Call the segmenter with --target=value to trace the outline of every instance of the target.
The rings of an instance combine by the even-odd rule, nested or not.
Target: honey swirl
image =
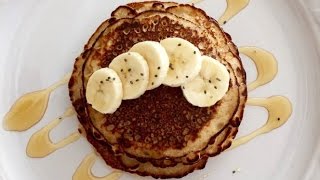
[[[74,142],[80,138],[80,134],[77,132],[73,133],[69,136],[57,143],[53,143],[50,139],[49,135],[50,131],[63,121],[63,119],[71,116],[75,114],[73,108],[68,108],[61,117],[57,118],[47,125],[35,133],[33,134],[28,143],[26,152],[29,157],[37,158],[41,158],[47,156],[57,150],[64,147],[69,144],[73,143]]]
[[[251,91],[255,89],[272,81],[276,76],[278,71],[278,67],[276,59],[271,53],[263,49],[256,47],[241,47],[240,49],[239,47],[239,52],[249,57],[255,64],[257,71],[258,75],[255,81],[254,81],[247,86],[248,87],[248,91]]]
[[[227,0],[227,7],[222,16],[219,18],[218,23],[221,25],[225,24],[232,18],[242,10],[249,4],[250,0]]]
[[[30,128],[34,125],[41,120],[47,108],[50,93],[59,87],[67,83],[70,78],[71,74],[71,73],[65,75],[62,79],[49,87],[45,89],[25,94],[18,99],[13,105],[5,116],[3,122],[3,128],[8,131],[24,131]]]
[[[93,175],[91,171],[91,169],[97,158],[96,154],[94,153],[90,153],[90,154],[86,156],[79,166],[74,174],[72,179],[75,180],[117,180],[121,177],[122,173],[122,172],[117,170],[112,172],[109,174],[103,177],[98,177]]]
[[[247,102],[248,105],[256,106],[260,106],[263,107],[268,110],[268,119],[266,123],[261,127],[253,132],[245,136],[236,139],[232,142],[232,146],[229,148],[231,149],[235,148],[250,141],[256,137],[263,134],[270,132],[275,129],[278,128],[287,122],[292,113],[292,105],[290,101],[290,100],[285,97],[281,96],[271,96],[273,97],[265,98],[249,98]]]

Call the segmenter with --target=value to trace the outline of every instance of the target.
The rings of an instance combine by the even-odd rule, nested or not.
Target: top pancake
[[[225,124],[231,119],[238,105],[238,99],[239,95],[237,82],[230,66],[224,62],[231,74],[231,81],[229,90],[223,98],[215,105],[209,108],[199,108],[194,106],[187,102],[182,93],[180,88],[174,88],[162,86],[154,90],[148,91],[138,99],[123,101],[120,107],[115,113],[104,115],[89,107],[91,119],[96,129],[101,132],[109,143],[118,145],[120,149],[134,156],[159,159],[165,157],[180,157],[192,151],[196,151],[205,147],[208,143],[209,139],[219,131],[218,124],[222,123]],[[136,43],[148,40],[158,41],[167,37],[172,37],[177,36],[187,40],[198,46],[200,44],[206,48],[200,49],[204,54],[212,56],[213,48],[213,42],[205,31],[200,29],[192,23],[165,12],[150,11],[144,12],[131,19],[121,19],[112,25],[108,27],[108,30],[97,42],[100,48],[93,52],[86,64],[84,72],[85,78],[85,83],[93,72],[103,67],[107,67],[114,57],[129,50]]]
[[[126,5],[127,12],[119,11],[112,14],[119,19],[119,16],[130,13],[134,19],[126,19],[117,20],[112,18],[101,25],[92,37],[86,47],[87,50],[77,59],[75,66],[73,75],[69,84],[70,90],[70,96],[76,108],[80,122],[86,127],[86,131],[90,132],[97,140],[105,140],[112,145],[113,148],[138,157],[153,158],[158,159],[162,157],[179,157],[162,153],[171,148],[181,154],[185,155],[189,152],[199,152],[200,150],[203,155],[219,153],[222,149],[227,147],[234,136],[238,125],[242,118],[243,108],[237,106],[240,100],[246,98],[246,90],[241,89],[241,85],[245,83],[245,75],[240,61],[237,54],[236,48],[231,41],[215,23],[211,22],[215,33],[205,32],[209,29],[202,28],[200,31],[196,23],[185,20],[192,11],[186,11],[186,8],[193,9],[198,13],[202,11],[188,5],[170,6],[163,3],[165,8],[169,7],[167,11],[175,12],[185,18],[182,19],[169,13],[155,11],[138,14],[143,9],[148,9],[140,5],[138,10],[127,8],[133,4]],[[136,42],[147,40],[154,40],[158,41],[166,37],[171,37],[176,31],[178,32],[175,36],[181,37],[190,41],[199,47],[202,53],[216,58],[225,64],[230,72],[231,80],[229,90],[226,96],[223,100],[213,107],[209,108],[201,108],[189,107],[188,104],[181,95],[181,90],[177,88],[171,88],[163,86],[153,91],[148,92],[142,97],[136,100],[138,102],[124,102],[120,109],[118,116],[105,116],[95,111],[89,106],[86,108],[80,105],[86,103],[79,100],[84,99],[84,92],[80,90],[82,84],[84,88],[87,80],[91,73],[100,68],[107,66],[112,59],[119,54],[126,51]],[[179,124],[174,122],[174,114],[168,115],[172,121],[162,121],[162,124],[172,123],[168,126],[157,126],[153,127],[154,123],[147,121],[147,126],[156,129],[162,128],[165,135],[169,134],[166,141],[161,141],[169,146],[164,147],[163,149],[161,145],[153,145],[153,142],[137,141],[128,133],[120,134],[129,130],[137,130],[136,134],[142,130],[145,139],[156,137],[162,137],[162,133],[154,134],[146,131],[142,121],[140,119],[140,127],[130,126],[136,122],[131,118],[121,116],[128,110],[134,113],[138,107],[133,108],[131,105],[148,105],[148,102],[156,102],[159,97],[159,101],[169,102],[167,107],[163,103],[162,111],[157,111],[158,107],[157,103],[150,105],[151,113],[154,109],[156,113],[152,114],[148,111],[149,118],[158,119],[152,115],[160,115],[164,111],[169,112],[174,110],[170,106],[178,109],[178,115],[184,114],[183,109],[187,112],[190,120],[188,121],[187,115],[183,118],[177,120],[181,120],[187,123]],[[185,128],[191,129],[195,133],[189,133],[193,139],[189,142],[193,143],[198,139],[203,140],[199,146],[193,149],[188,148],[188,141],[179,141],[179,137],[173,142],[178,142],[179,146],[170,142],[171,133],[175,133],[179,135],[186,133]],[[216,130],[209,135],[206,131],[201,131],[209,125],[211,121]],[[198,121],[198,118],[191,119],[189,114],[196,116],[195,111],[198,116],[208,117],[212,118]],[[213,118],[219,108],[224,112],[220,115],[228,118]],[[155,6],[149,3],[140,3],[152,8],[156,7],[159,11],[159,3]],[[234,105],[233,112],[221,107],[228,105]],[[149,27],[145,33],[139,33],[138,27],[142,32],[145,24]],[[172,27],[162,26],[162,22],[173,23]],[[222,35],[217,38],[211,34],[218,34]],[[239,101],[239,90],[243,92]],[[82,83],[81,72],[85,73]],[[198,136],[201,132],[207,137]],[[150,146],[147,152],[142,149]],[[95,128],[88,125],[91,121]],[[233,72],[242,72],[236,76]],[[167,99],[160,96],[167,94]],[[204,110],[211,111],[207,115]],[[176,106],[175,102],[182,102]],[[125,127],[126,122],[131,123]],[[228,102],[226,97],[231,97]],[[138,113],[133,115],[139,117]],[[121,138],[116,139],[117,135]],[[128,32],[127,29],[133,30]],[[168,3],[172,5],[176,3]],[[181,14],[184,10],[185,14]],[[82,58],[86,58],[84,62]],[[134,141],[130,141],[132,137]]]
[[[221,147],[217,147],[217,144],[214,143],[214,138],[211,138],[210,143],[213,145],[208,145],[208,147],[200,152],[195,152],[189,155],[189,158],[194,157],[199,157],[199,155],[203,155],[210,156],[217,154],[231,145],[231,141],[236,135],[238,126],[239,126],[242,119],[243,113],[244,108],[247,97],[246,79],[246,75],[239,57],[239,54],[237,49],[233,42],[231,41],[231,37],[220,28],[218,24],[214,19],[210,17],[202,10],[190,5],[186,4],[181,4],[170,2],[162,2],[152,1],[150,2],[145,2],[131,3],[126,6],[120,6],[116,11],[112,13],[116,18],[131,17],[134,15],[130,14],[125,14],[126,9],[134,8],[135,14],[142,12],[146,10],[160,10],[170,12],[178,16],[193,22],[200,26],[204,26],[207,30],[217,41],[218,45],[216,49],[214,49],[214,57],[222,61],[226,61],[230,63],[235,72],[239,86],[240,99],[239,103],[239,107],[237,111],[234,115],[229,124],[225,126],[224,131],[228,131],[228,136],[225,140],[221,145]]]

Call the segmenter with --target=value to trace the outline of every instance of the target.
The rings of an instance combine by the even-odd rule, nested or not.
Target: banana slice
[[[141,96],[147,89],[147,88],[149,81],[149,68],[147,63],[145,59],[139,53],[133,52],[128,52],[120,55],[113,59],[109,66],[112,69],[117,72],[122,82],[123,92],[123,98],[124,100],[135,99]]]
[[[191,80],[197,76],[201,68],[201,55],[199,49],[191,43],[183,39],[179,38],[168,38],[161,41],[161,45],[165,48],[167,53],[169,57],[170,62],[168,71],[167,76],[163,83],[166,85],[173,87],[177,87]]]
[[[121,104],[123,96],[122,84],[120,79],[116,72],[114,70],[107,68],[103,68],[94,72],[90,77],[87,84],[86,93],[86,98],[88,103],[91,104],[94,109],[104,114],[111,113],[115,112],[117,109]]]
[[[228,90],[230,78],[229,74],[225,66],[218,61],[210,57],[206,56],[202,56],[202,67],[200,72],[198,76],[191,81],[187,83],[182,86],[183,93],[188,102],[195,106],[202,107],[208,107],[213,105],[223,97]]]
[[[147,62],[147,63],[149,67],[149,83],[147,89],[148,90],[154,89],[160,86],[163,82],[166,77],[169,67],[169,59],[165,49],[162,47],[160,43],[152,41],[145,41],[136,44],[129,50],[132,52],[136,52],[143,56]]]

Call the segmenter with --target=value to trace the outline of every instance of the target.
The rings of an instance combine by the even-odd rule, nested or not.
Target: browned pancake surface
[[[232,117],[237,108],[239,95],[237,82],[234,76],[232,67],[227,62],[221,61],[224,63],[231,75],[230,88],[224,97],[216,104],[209,108],[199,108],[195,107],[186,101],[182,94],[180,88],[180,95],[170,89],[176,89],[171,87],[161,88],[147,92],[146,95],[127,103],[134,102],[135,105],[144,106],[148,104],[150,110],[163,114],[154,104],[154,97],[159,97],[159,89],[164,96],[172,98],[164,104],[171,104],[176,107],[177,100],[182,106],[178,105],[180,111],[173,116],[168,116],[164,117],[158,122],[159,126],[149,123],[153,119],[142,119],[137,113],[136,123],[122,114],[128,111],[133,112],[130,105],[126,105],[126,100],[115,113],[110,115],[103,115],[89,107],[92,121],[95,126],[104,136],[111,143],[118,144],[120,149],[135,156],[148,158],[179,157],[184,155],[193,150],[200,150],[206,146],[211,136],[220,130],[215,130],[221,120],[222,124],[221,129]],[[169,13],[157,11],[148,11],[140,14],[133,19],[122,19],[113,24],[108,28],[110,32],[105,33],[97,42],[97,47],[93,50],[92,54],[86,63],[86,67],[84,71],[84,86],[86,81],[94,71],[107,66],[111,62],[113,58],[122,53],[128,51],[135,43],[148,40],[159,41],[168,37],[180,37],[185,39],[198,46],[203,45],[208,48],[199,48],[203,54],[213,56],[213,50],[214,46],[209,38],[204,29],[199,28],[191,22],[181,19]],[[161,133],[169,138],[163,137],[154,144],[152,141],[154,133],[148,130],[142,131],[138,130],[145,128],[148,122],[151,127],[156,126],[160,129]],[[193,117],[196,123],[189,119],[183,114],[183,110],[187,111],[190,110],[189,114],[197,113],[199,117]],[[125,120],[126,126],[123,124],[117,125],[119,131],[115,131],[114,127],[116,120],[122,121]],[[172,107],[160,106],[168,115],[173,111]],[[129,135],[133,132],[139,135],[137,140]],[[193,126],[192,130],[183,135],[184,130]],[[165,132],[168,122],[171,126],[170,131]],[[178,125],[173,120],[180,117]],[[144,114],[150,116],[150,111],[145,111]],[[170,136],[175,134],[180,134],[178,137]],[[201,117],[198,111],[202,111],[201,115],[207,116]],[[113,121],[109,122],[110,118],[116,118]],[[121,115],[121,118],[117,118],[117,114]],[[198,138],[202,132],[201,139]],[[121,113],[117,113],[119,109]],[[203,113],[207,110],[207,114]]]
[[[120,107],[114,114],[106,115],[104,126],[107,129],[112,129],[112,133],[120,132],[124,132],[124,136],[119,142],[122,146],[127,147],[134,144],[131,144],[133,140],[137,143],[143,143],[152,146],[148,148],[155,148],[161,150],[165,149],[169,147],[178,149],[184,147],[188,141],[196,139],[199,131],[208,121],[210,121],[215,114],[214,107],[208,108],[201,108],[193,106],[185,100],[181,88],[173,88],[165,86],[161,86],[152,91],[148,91],[138,99],[133,100],[123,101]]]
[[[83,98],[83,89],[77,89],[78,84],[85,84],[86,78],[82,79],[83,71],[86,67],[87,60],[92,54],[99,58],[101,54],[97,53],[96,49],[90,49],[97,42],[105,28],[109,26],[109,22],[104,22],[92,37],[86,47],[88,49],[77,59],[73,75],[69,84],[70,92],[70,96],[77,111],[79,119],[84,126],[88,134],[88,140],[92,143],[108,164],[115,168],[137,173],[141,175],[151,175],[155,177],[160,177],[164,178],[173,177],[180,177],[196,169],[200,169],[204,167],[206,161],[207,155],[215,155],[230,145],[230,140],[235,136],[237,129],[232,125],[225,126],[216,136],[212,137],[210,143],[214,144],[215,148],[209,149],[205,151],[200,159],[195,158],[189,162],[193,165],[183,165],[178,161],[174,163],[161,160],[155,160],[147,159],[147,162],[143,159],[135,160],[121,153],[115,153],[113,146],[104,140],[101,133],[91,126],[90,119],[93,117],[102,117],[100,116],[89,116],[89,111],[93,111],[90,107],[87,109],[85,99],[78,99],[79,96]],[[140,128],[145,124],[156,129],[157,125],[153,125],[157,118],[163,120],[160,114],[165,114],[165,117],[172,119],[175,116],[180,116],[180,121],[183,116],[183,111],[176,114],[172,113],[167,114],[162,111],[156,111],[157,116],[151,113],[147,114],[148,120],[150,117],[152,121],[142,122],[146,120],[136,112],[142,109],[148,108],[148,103],[141,105],[143,103],[136,103],[128,101],[122,105],[124,109],[118,109],[122,113],[111,115],[113,117],[105,116],[103,126],[106,130],[110,130],[117,134],[116,132],[120,132],[124,134],[117,143],[124,147],[133,145],[130,140],[144,143],[153,148],[161,149],[159,138],[159,134],[163,135],[162,131],[154,133],[148,129]],[[190,126],[184,124],[174,123],[173,127],[177,129],[175,132],[184,137],[192,134],[187,138],[197,138],[196,131],[201,130],[196,127],[205,125],[206,113],[208,118],[212,117],[214,113],[209,113],[204,110],[197,110],[199,117],[204,117],[203,120],[185,115],[183,121],[187,119],[191,119],[190,124],[194,123],[195,127],[190,127],[189,134],[183,135],[189,130],[184,130]],[[148,92],[143,96],[141,100],[146,96],[146,102],[150,100],[156,100],[150,107],[151,112],[156,108],[168,108],[164,105],[172,103],[164,103],[157,107],[157,100],[162,102],[168,99],[160,95],[168,91],[171,99],[178,101],[181,96],[181,89],[177,88],[171,88],[162,86],[148,96]],[[114,50],[106,53],[102,53],[104,61],[98,60],[100,68],[108,65],[109,59],[123,52],[128,49],[118,46]],[[172,32],[167,35],[153,33],[154,35],[147,37],[146,40],[160,40],[170,36]],[[181,148],[178,146],[183,146],[183,142],[176,146],[172,145],[169,135],[167,139],[162,141],[166,143],[170,147]],[[188,110],[189,112],[194,112],[194,109],[189,109],[182,105],[174,106],[174,108]],[[142,118],[134,120],[129,112],[127,117],[123,114],[127,111],[132,111],[135,116]],[[131,132],[141,132],[141,134],[146,134],[145,138],[136,136],[136,134]],[[162,168],[152,167],[157,164],[160,167],[164,167],[173,166],[170,168]],[[133,122],[139,120],[142,124],[139,126]],[[130,47],[136,42],[129,43],[124,47]],[[212,54],[202,50],[204,54],[208,53],[212,56],[217,57],[217,55]],[[118,44],[123,45],[124,41],[120,38]],[[235,115],[235,118],[241,120],[242,114],[240,113],[241,117]],[[143,41],[144,38],[134,40],[137,42]],[[170,125],[164,131],[170,132]],[[128,12],[136,15],[137,14],[129,9]],[[240,112],[244,110],[240,106]],[[116,20],[112,19],[109,21],[113,22]],[[157,7],[161,7],[157,2]],[[246,97],[246,92],[242,95]],[[140,104],[143,108],[139,109]],[[196,117],[194,113],[189,113],[193,115]],[[162,123],[166,124],[167,120]],[[131,27],[134,31],[135,27]],[[232,49],[236,49],[235,45]],[[143,9],[143,6],[138,6]],[[231,39],[226,39],[231,42]],[[236,123],[235,127],[239,126]],[[148,163],[151,160],[152,164]],[[203,108],[208,110],[210,108]],[[161,29],[164,31],[167,29]]]

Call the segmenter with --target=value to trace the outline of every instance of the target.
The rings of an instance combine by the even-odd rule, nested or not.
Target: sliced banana
[[[88,103],[91,104],[94,109],[104,114],[111,113],[115,112],[117,109],[121,104],[123,96],[122,84],[120,79],[116,72],[114,70],[107,68],[103,68],[94,72],[90,77],[87,84],[86,93],[86,98]]]
[[[228,90],[230,78],[229,74],[225,66],[218,61],[210,57],[206,56],[202,56],[202,67],[200,72],[198,76],[191,81],[187,83],[182,86],[183,93],[188,102],[195,106],[202,107],[208,107],[213,105],[221,99],[225,95]]]
[[[162,47],[160,43],[152,41],[145,41],[136,44],[129,50],[132,52],[136,52],[143,56],[147,62],[147,63],[149,67],[149,83],[147,89],[148,90],[154,89],[160,86],[163,82],[166,77],[169,67],[169,59],[165,49]]]
[[[149,81],[149,70],[148,65],[145,59],[139,53],[133,52],[128,52],[120,55],[113,59],[109,66],[112,69],[117,72],[121,80],[123,89],[123,98],[124,100],[135,99],[141,96],[147,89]]]
[[[183,39],[179,38],[167,38],[160,42],[165,49],[169,57],[170,64],[169,65],[169,69],[166,77],[163,83],[166,85],[173,87],[177,87],[191,80],[197,76],[201,68],[201,55],[199,49],[191,43]]]

